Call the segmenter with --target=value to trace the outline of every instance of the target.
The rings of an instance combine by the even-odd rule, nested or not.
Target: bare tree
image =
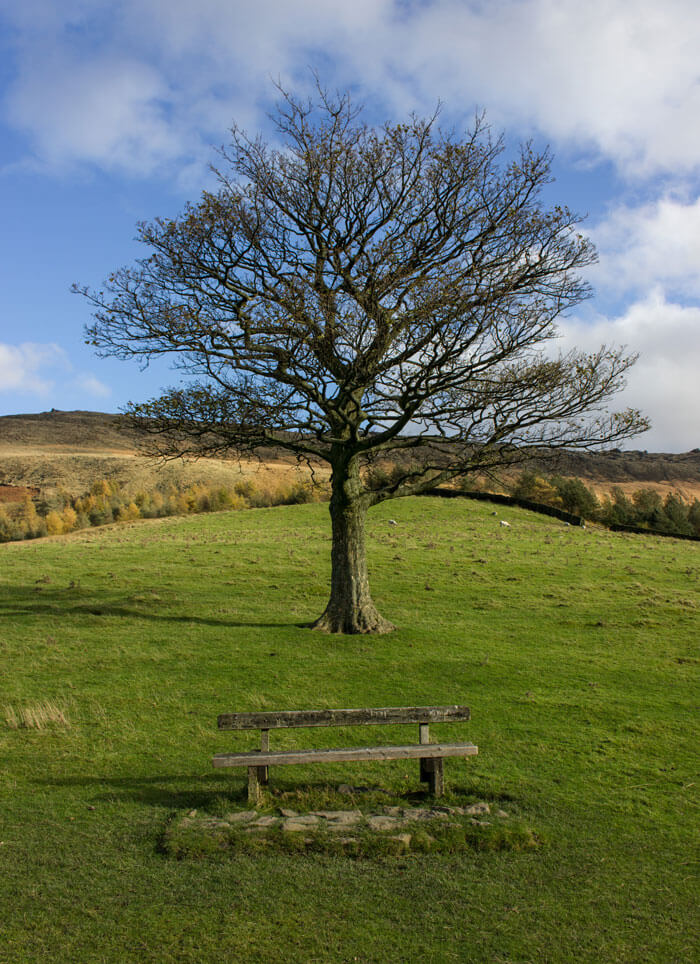
[[[197,455],[274,446],[331,465],[332,570],[330,600],[314,627],[331,632],[380,632],[392,629],[371,600],[365,554],[366,510],[386,499],[418,493],[464,473],[524,458],[532,449],[587,448],[620,440],[646,429],[647,423],[636,410],[608,416],[604,404],[621,386],[634,357],[604,346],[594,354],[546,354],[543,347],[557,335],[556,318],[590,294],[576,272],[596,259],[591,243],[575,230],[580,219],[565,207],[545,208],[540,195],[550,180],[550,156],[523,145],[515,160],[505,161],[503,141],[493,139],[481,117],[463,138],[440,131],[435,117],[376,129],[364,123],[347,94],[331,97],[321,90],[316,101],[301,101],[284,92],[275,117],[278,147],[235,129],[218,174],[219,186],[178,217],[140,225],[140,239],[152,249],[150,256],[113,274],[101,293],[81,288],[96,310],[87,337],[101,355],[145,359],[175,353],[178,367],[199,380],[145,404],[131,404],[129,413],[150,435],[159,454]],[[382,459],[393,464],[390,472],[375,471]]]

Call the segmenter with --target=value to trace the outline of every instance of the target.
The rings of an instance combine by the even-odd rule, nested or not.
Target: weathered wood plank
[[[231,713],[221,714],[218,718],[218,728],[235,730],[254,729],[272,729],[292,727],[337,726],[372,724],[424,724],[444,722],[461,722],[470,720],[470,709],[466,706],[455,705],[444,707],[420,707],[304,710]]]
[[[212,758],[214,768],[242,766],[250,767],[263,765],[267,766],[293,764],[346,762],[372,760],[409,759],[419,759],[472,756],[478,754],[478,748],[471,743],[445,744],[418,744],[399,746],[383,746],[319,749],[302,749],[262,752],[258,751],[218,754]]]

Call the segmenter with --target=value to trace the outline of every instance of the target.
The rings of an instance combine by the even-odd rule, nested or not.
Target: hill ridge
[[[134,457],[138,455],[138,436],[135,431],[117,428],[117,414],[83,410],[67,411],[53,409],[46,412],[0,416],[0,482],[19,484],[30,480],[14,477],[18,474],[7,463],[7,457],[43,453],[49,460],[52,454],[67,456],[101,452],[106,456]],[[599,484],[637,484],[642,487],[647,483],[668,484],[700,484],[700,447],[684,453],[652,453],[645,450],[614,450],[596,453],[561,452],[555,462],[534,460],[528,464],[536,470],[548,474],[556,473],[580,478],[585,481]],[[271,458],[280,461],[278,452]]]

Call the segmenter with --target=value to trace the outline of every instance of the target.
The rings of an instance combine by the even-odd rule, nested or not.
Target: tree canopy
[[[616,443],[648,427],[638,411],[608,414],[607,402],[620,388],[635,355],[605,345],[593,354],[552,352],[557,319],[591,293],[577,272],[595,260],[594,247],[577,229],[581,219],[564,206],[545,206],[541,193],[551,179],[549,154],[525,143],[513,160],[480,116],[463,137],[440,129],[437,116],[374,128],[366,123],[348,95],[330,96],[320,89],[316,100],[302,101],[282,91],[273,143],[234,128],[217,170],[218,190],[206,192],[179,217],[140,224],[139,236],[152,252],[133,266],[116,271],[100,293],[83,289],[96,311],[87,339],[104,355],[147,360],[167,353],[191,380],[151,401],[130,406],[129,414],[148,434],[157,453],[195,455],[282,446],[301,457],[330,463],[333,537],[331,597],[316,627],[337,632],[367,632],[391,629],[371,601],[364,551],[364,518],[368,508],[384,500],[421,491],[461,474],[525,458],[532,449],[585,448]],[[390,461],[390,473],[376,470]]]

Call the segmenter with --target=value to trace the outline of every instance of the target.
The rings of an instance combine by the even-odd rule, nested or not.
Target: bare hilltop
[[[103,479],[113,480],[129,491],[149,490],[170,482],[179,487],[201,482],[231,487],[242,479],[254,476],[268,486],[298,473],[293,459],[273,458],[263,462],[253,459],[202,459],[187,462],[177,459],[164,463],[141,454],[137,433],[119,428],[117,415],[96,412],[51,410],[43,413],[0,417],[0,501],[16,501],[27,493],[50,497],[59,490],[75,497],[90,489],[95,481]]]

